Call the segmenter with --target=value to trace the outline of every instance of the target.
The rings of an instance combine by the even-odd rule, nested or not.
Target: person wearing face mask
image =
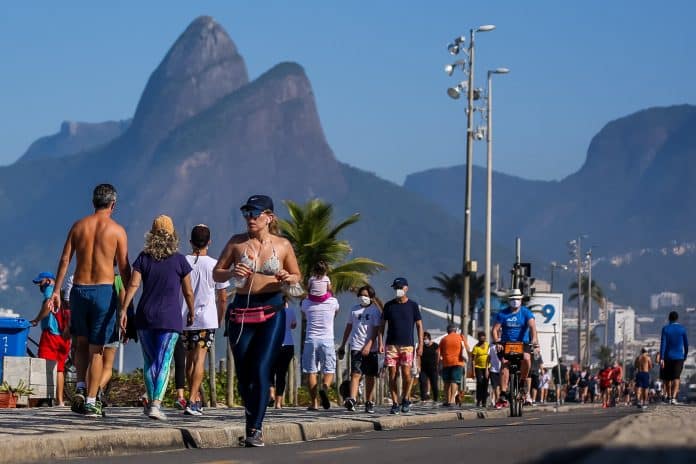
[[[421,397],[421,401],[424,402],[429,399],[436,403],[439,399],[438,376],[438,358],[439,360],[438,344],[432,341],[431,336],[429,332],[424,332],[424,340],[423,353],[421,357],[420,367],[419,382]],[[427,390],[430,386],[430,391]]]
[[[360,381],[363,375],[365,376],[365,413],[374,413],[374,400],[373,396],[376,377],[379,375],[378,352],[384,352],[382,339],[379,333],[382,317],[382,303],[376,296],[375,290],[368,284],[357,290],[358,304],[351,309],[351,315],[345,329],[342,342],[337,354],[342,359],[345,354],[346,341],[350,340],[351,377],[350,386],[350,397],[346,398],[344,404],[347,410],[355,411],[356,400]]]
[[[65,363],[69,355],[71,344],[69,329],[69,309],[63,306],[56,308],[51,298],[55,287],[55,275],[50,272],[41,272],[33,281],[38,287],[42,295],[43,300],[40,312],[31,322],[32,326],[37,326],[40,322],[42,331],[39,343],[38,358],[55,361],[57,366],[56,395],[57,406],[63,406],[64,378]]]
[[[522,294],[519,289],[513,289],[508,298],[508,307],[502,310],[497,314],[492,332],[492,338],[497,347],[498,351],[503,351],[505,342],[522,342],[525,346],[520,372],[521,388],[525,390],[526,379],[529,374],[531,366],[531,357],[532,349],[538,350],[538,341],[534,315],[531,310],[522,305]],[[501,377],[501,394],[496,407],[508,407],[507,396],[509,371],[507,367],[507,361],[503,358]]]
[[[389,371],[389,380],[392,402],[390,414],[396,415],[400,412],[409,413],[411,405],[410,397],[411,377],[411,368],[413,363],[414,349],[414,325],[417,329],[418,339],[416,356],[421,357],[423,353],[423,329],[421,313],[418,304],[408,298],[408,283],[405,278],[399,277],[393,281],[392,286],[395,293],[395,298],[385,304],[380,332],[382,335],[387,327],[385,364]],[[397,369],[401,370],[402,384],[402,397],[399,405],[397,382]]]

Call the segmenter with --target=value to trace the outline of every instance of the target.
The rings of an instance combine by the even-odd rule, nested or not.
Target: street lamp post
[[[471,208],[473,165],[473,104],[475,92],[474,86],[475,40],[475,33],[495,30],[495,25],[483,25],[475,29],[470,29],[470,41],[467,52],[468,62],[464,61],[461,65],[464,69],[468,64],[468,78],[466,83],[461,83],[455,87],[447,90],[451,98],[458,98],[466,84],[467,95],[467,105],[466,109],[467,121],[465,201],[464,220],[464,242],[462,276],[462,290],[461,321],[462,333],[468,333],[470,299],[469,292],[470,288],[471,256]],[[452,55],[458,55],[466,38],[460,36],[447,48]],[[451,75],[452,72],[460,62],[445,67],[446,72]]]
[[[507,68],[498,68],[487,72],[488,79],[487,86],[487,108],[486,112],[487,126],[486,134],[487,138],[487,188],[486,209],[485,266],[484,287],[485,291],[484,296],[484,329],[487,336],[490,337],[491,296],[490,295],[491,288],[492,258],[492,191],[493,185],[492,132],[492,78],[493,74],[506,74],[511,71]]]
[[[550,290],[552,293],[553,291],[554,279],[554,273],[556,269],[567,270],[568,270],[568,266],[567,265],[559,264],[554,261],[550,263],[551,269]]]
[[[591,364],[591,348],[590,344],[591,318],[592,292],[592,249],[590,248],[586,255],[588,263],[588,280],[587,287],[588,295],[586,296],[587,302],[586,334],[586,362],[588,366]]]

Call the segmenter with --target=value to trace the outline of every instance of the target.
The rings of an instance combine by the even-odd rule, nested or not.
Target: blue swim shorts
[[[118,298],[113,285],[105,284],[101,285],[74,285],[70,293],[71,323],[70,329],[73,336],[87,337],[89,344],[101,346],[113,343],[118,340],[119,333],[117,328]]]

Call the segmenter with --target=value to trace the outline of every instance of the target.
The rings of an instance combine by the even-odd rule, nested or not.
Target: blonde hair
[[[273,235],[280,236],[282,235],[278,221],[277,217],[273,211],[269,210],[265,210],[264,213],[268,214],[271,218],[271,221],[268,226],[269,230],[269,232]]]
[[[178,251],[179,243],[179,239],[175,229],[172,234],[163,229],[159,229],[145,234],[145,238],[144,253],[149,255],[156,260],[159,261],[163,260],[171,256]]]

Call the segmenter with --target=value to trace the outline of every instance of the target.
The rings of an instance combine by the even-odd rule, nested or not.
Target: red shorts
[[[65,363],[69,355],[71,344],[71,340],[65,340],[62,336],[53,334],[52,334],[46,330],[42,332],[39,344],[38,357],[43,359],[56,361],[57,365],[57,372],[64,372]]]

